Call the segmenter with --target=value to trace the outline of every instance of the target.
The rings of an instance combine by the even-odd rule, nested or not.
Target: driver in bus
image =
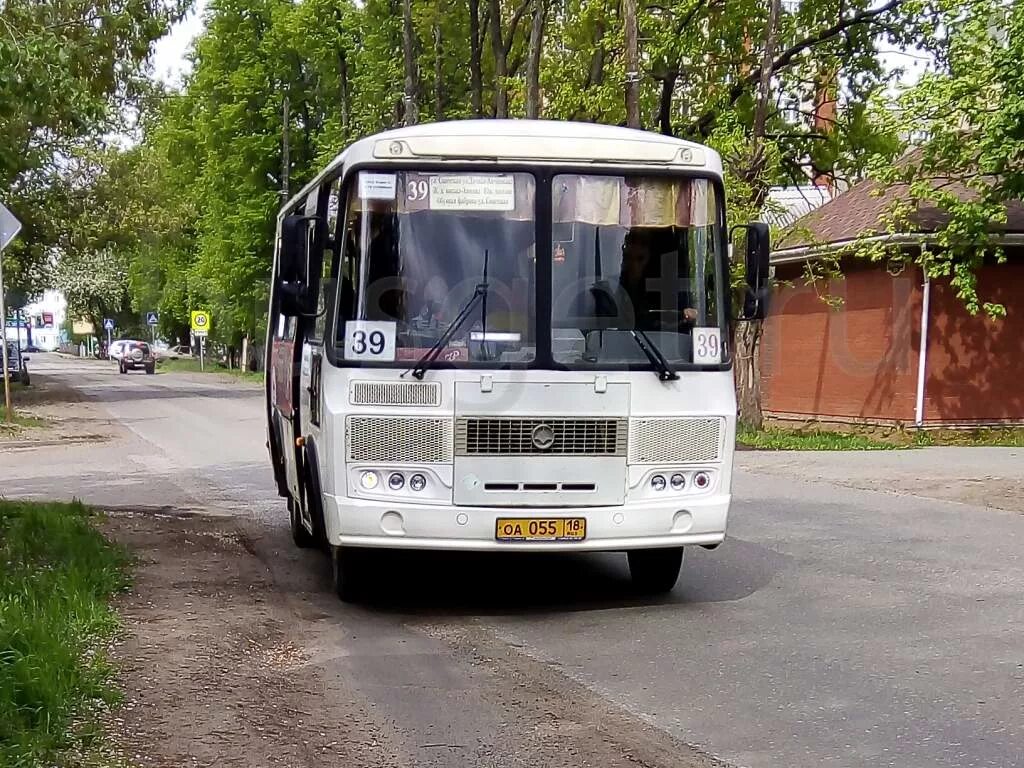
[[[626,233],[622,247],[622,260],[619,280],[620,294],[627,302],[623,307],[620,303],[620,312],[631,309],[637,327],[643,330],[681,330],[693,326],[697,320],[697,310],[683,304],[688,303],[690,296],[680,297],[680,292],[667,284],[671,276],[662,274],[662,270],[671,258],[678,258],[675,251],[661,252],[657,236],[662,231],[642,228],[632,228]],[[651,274],[652,258],[657,250],[663,263]]]

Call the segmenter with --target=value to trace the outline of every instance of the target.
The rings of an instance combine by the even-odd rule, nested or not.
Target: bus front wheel
[[[311,548],[316,546],[317,542],[314,535],[309,532],[301,520],[300,505],[293,498],[289,497],[288,502],[288,507],[290,519],[290,527],[293,541],[298,548]]]
[[[632,582],[640,591],[650,594],[663,594],[672,590],[678,579],[683,559],[683,547],[631,550],[627,554]]]
[[[365,556],[366,550],[358,548],[331,546],[331,556],[334,588],[337,595],[343,602],[355,602],[362,597],[364,588],[365,568]]]

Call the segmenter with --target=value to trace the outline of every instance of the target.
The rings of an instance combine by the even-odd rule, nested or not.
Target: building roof
[[[924,201],[909,217],[909,226],[899,233],[889,232],[881,220],[894,202],[907,195],[908,185],[896,184],[887,187],[871,178],[854,185],[848,190],[794,222],[788,232],[781,237],[775,250],[782,257],[786,251],[804,250],[812,246],[826,246],[850,242],[864,236],[895,235],[912,235],[934,233],[949,222],[949,214],[937,205]],[[994,231],[1002,233],[1024,233],[1024,202],[1014,201],[1007,206],[1007,223],[993,226]],[[941,185],[946,192],[953,192],[965,201],[974,198],[976,193],[959,183],[951,183],[945,177],[935,177],[932,185],[937,188]]]
[[[771,204],[766,206],[762,214],[762,220],[774,227],[788,227],[801,217],[809,213],[829,201],[832,197],[827,187],[808,184],[799,186],[777,187],[769,188],[768,199]]]

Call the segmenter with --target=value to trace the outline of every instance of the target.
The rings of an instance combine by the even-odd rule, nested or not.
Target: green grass
[[[1024,428],[1016,427],[1008,428],[987,428],[971,430],[935,430],[921,431],[914,434],[913,439],[913,444],[920,447],[935,446],[955,446],[978,447],[982,446],[1003,447],[1024,447]]]
[[[21,413],[15,410],[13,414],[13,419],[7,420],[6,410],[3,405],[2,400],[0,400],[0,437],[20,434],[26,429],[42,427],[46,424],[46,420],[38,417]]]
[[[265,379],[263,373],[237,369],[229,369],[215,362],[207,360],[205,364],[205,371],[201,370],[199,360],[194,358],[181,358],[177,359],[158,359],[158,372],[198,372],[227,374],[245,380],[261,382]]]
[[[737,432],[737,443],[751,448],[763,450],[815,450],[819,451],[862,450],[885,450],[945,446],[984,447],[1024,447],[1024,428],[961,430],[906,430],[894,428],[875,428],[869,433],[866,429],[843,432],[830,431],[812,427],[788,429],[779,427],[766,427],[761,430],[751,430],[740,426]]]
[[[752,430],[740,427],[737,432],[737,442],[742,445],[762,450],[805,450],[809,451],[872,450],[884,450],[904,447],[898,443],[885,441],[862,434],[854,433],[835,432],[817,429],[791,430],[776,428],[765,428],[761,430]]]
[[[98,747],[100,730],[96,719],[100,711],[118,699],[103,647],[119,627],[116,615],[107,603],[113,594],[127,586],[127,554],[104,539],[90,523],[91,512],[81,504],[34,503],[0,500],[0,768],[17,768],[60,764],[66,751],[88,752]]]

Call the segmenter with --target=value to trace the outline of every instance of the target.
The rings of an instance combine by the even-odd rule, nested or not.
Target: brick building
[[[792,283],[776,287],[761,346],[763,401],[766,416],[779,419],[942,426],[967,426],[1024,424],[1024,204],[1010,205],[1007,224],[997,232],[1009,258],[1005,264],[985,263],[979,272],[978,291],[982,300],[1005,305],[1006,317],[997,319],[968,314],[946,279],[926,280],[918,267],[899,269],[847,255],[858,235],[882,239],[893,247],[913,251],[934,246],[934,232],[946,222],[942,210],[924,205],[916,211],[911,232],[886,232],[880,224],[880,216],[904,189],[896,186],[879,193],[877,184],[866,180],[798,220],[773,254],[776,279]],[[827,254],[842,258],[844,279],[833,281],[827,288],[804,285],[805,262]],[[829,307],[818,294],[823,291],[844,301],[838,308]]]

